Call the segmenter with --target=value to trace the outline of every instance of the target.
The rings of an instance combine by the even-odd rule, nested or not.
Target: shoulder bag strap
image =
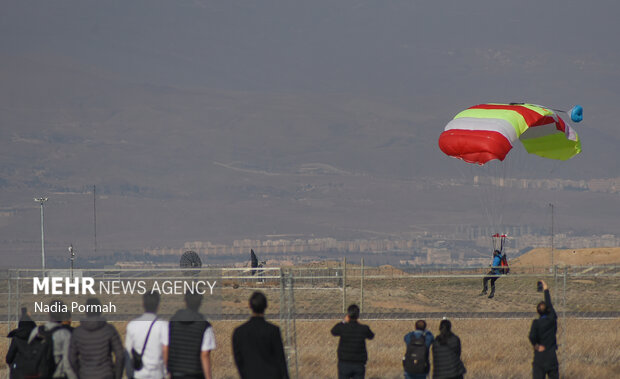
[[[147,333],[143,347],[141,351],[141,357],[144,353],[144,351],[150,335],[150,333],[154,324],[157,320],[157,317],[156,317],[151,324]]]

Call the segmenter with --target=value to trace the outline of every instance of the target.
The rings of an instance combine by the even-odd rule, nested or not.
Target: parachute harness
[[[505,242],[507,238],[507,234],[501,234],[497,233],[492,236],[493,246],[494,251],[499,251],[500,253],[501,263],[500,274],[509,274],[510,270],[508,262],[507,257],[503,250],[505,245]]]

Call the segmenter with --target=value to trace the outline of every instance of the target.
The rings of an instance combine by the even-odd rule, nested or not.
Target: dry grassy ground
[[[462,339],[463,359],[468,370],[467,378],[530,378],[532,353],[527,337],[531,320],[479,319],[463,320],[453,320],[453,330]],[[620,377],[620,320],[590,320],[568,319],[561,324],[565,331],[560,337],[561,346],[559,353],[563,378],[607,378]],[[338,340],[329,334],[329,330],[337,320],[329,321],[297,321],[297,355],[300,378],[332,378],[336,376],[336,349]],[[376,335],[375,339],[368,342],[369,360],[367,367],[367,378],[402,378],[401,358],[405,347],[402,338],[412,327],[413,321],[371,321],[363,321],[370,325]],[[213,353],[215,378],[236,378],[230,343],[232,331],[239,323],[225,321],[214,323],[218,348]],[[431,331],[437,331],[439,320],[428,320]],[[125,323],[119,323],[115,325],[124,338]],[[0,349],[0,355],[4,356],[8,344],[3,343]],[[6,333],[6,325],[2,325],[1,333]],[[2,373],[6,373],[5,365]]]
[[[596,265],[603,265],[620,264],[620,246],[613,248],[602,248],[554,250],[554,260],[556,264],[561,265],[579,266]],[[540,267],[550,265],[551,259],[551,249],[547,248],[537,248],[511,261],[511,265],[516,267],[529,266],[535,266]]]

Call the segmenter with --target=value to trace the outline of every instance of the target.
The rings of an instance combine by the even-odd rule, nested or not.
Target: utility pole
[[[42,266],[42,270],[44,271],[46,267],[45,255],[44,240],[44,203],[49,200],[48,199],[47,197],[40,197],[38,198],[34,198],[34,201],[39,203],[40,205],[40,213],[41,219],[40,223],[41,229],[41,252]]]
[[[93,201],[94,229],[94,249],[95,257],[97,254],[97,227],[96,208],[96,185],[93,185]]]

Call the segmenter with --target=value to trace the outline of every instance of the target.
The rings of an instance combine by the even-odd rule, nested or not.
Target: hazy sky
[[[0,18],[2,55],[29,55],[64,59],[90,65],[141,82],[209,86],[226,88],[299,91],[364,91],[370,94],[420,96],[430,93],[441,94],[450,89],[457,94],[474,89],[479,96],[544,100],[559,103],[589,100],[597,86],[601,97],[618,95],[617,73],[619,52],[616,39],[620,31],[617,20],[620,5],[614,1],[528,1],[510,2],[487,0],[457,1],[321,1],[185,1],[20,1],[4,1]],[[583,75],[600,81],[583,82]]]
[[[557,173],[572,178],[620,177],[616,107],[620,99],[620,51],[618,47],[620,3],[616,1],[507,1],[487,0],[449,1],[284,0],[238,1],[171,0],[115,1],[60,0],[48,1],[4,0],[0,8],[0,188],[14,185],[13,191],[42,192],[47,165],[56,162],[46,179],[78,178],[124,190],[144,185],[147,196],[172,196],[174,183],[210,190],[214,182],[213,162],[240,161],[260,170],[310,162],[329,164],[339,169],[408,178],[418,175],[452,175],[435,143],[446,122],[462,109],[481,102],[532,102],[566,110],[577,103],[585,107],[585,121],[577,127],[584,151]],[[109,174],[92,168],[99,161],[117,168]],[[3,208],[12,207],[14,199],[5,194]],[[265,129],[252,130],[254,119]],[[193,133],[205,129],[202,141]],[[140,164],[140,171],[131,171],[131,164]],[[222,183],[220,189],[234,194]],[[218,184],[230,180],[222,175]],[[209,129],[199,127],[209,121]]]

